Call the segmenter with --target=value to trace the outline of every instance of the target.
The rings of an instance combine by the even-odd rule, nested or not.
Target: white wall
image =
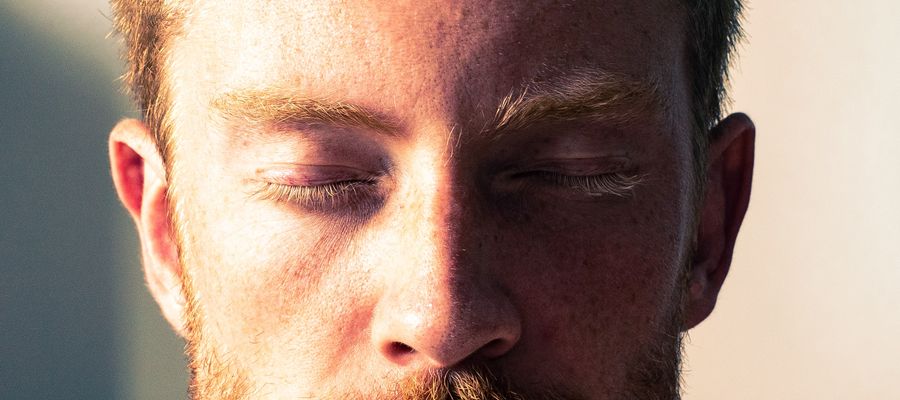
[[[744,46],[733,84],[734,110],[746,111],[757,123],[757,163],[751,206],[730,273],[714,315],[690,334],[686,400],[749,399],[900,399],[900,166],[900,3],[892,0],[845,1],[759,0],[751,2],[747,15],[748,43]]]

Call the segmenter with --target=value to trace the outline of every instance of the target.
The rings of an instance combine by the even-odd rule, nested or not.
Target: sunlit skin
[[[629,372],[667,331],[673,316],[684,317],[676,331],[689,329],[708,317],[729,267],[734,241],[749,198],[754,129],[748,117],[735,114],[719,124],[709,151],[708,192],[696,200],[683,14],[679,1],[611,1],[581,3],[484,1],[434,2],[246,2],[196,1],[166,66],[173,89],[174,151],[168,173],[145,125],[132,119],[118,124],[111,137],[112,172],[121,198],[138,225],[149,287],[169,322],[210,359],[197,378],[213,379],[215,374],[239,374],[250,398],[340,398],[340,393],[391,393],[394,383],[431,371],[449,370],[477,362],[504,376],[524,394],[552,389],[585,400],[623,397]],[[586,77],[605,82],[595,88],[623,93],[589,112],[546,114],[500,130],[496,112],[508,96],[548,94],[549,88],[577,86]],[[334,111],[350,106],[365,122]],[[332,107],[328,119],[308,109]]]

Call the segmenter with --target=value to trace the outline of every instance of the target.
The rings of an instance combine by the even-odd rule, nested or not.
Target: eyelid
[[[556,192],[561,189],[569,192],[566,197],[574,195],[578,198],[607,196],[626,197],[632,194],[635,187],[643,183],[645,175],[636,172],[636,167],[627,156],[613,156],[611,157],[581,158],[550,158],[537,160],[509,170],[501,175],[502,185],[508,190],[525,190],[547,188]]]
[[[314,186],[297,186],[266,182],[262,182],[252,196],[259,200],[268,200],[290,205],[311,214],[339,216],[339,215],[352,216],[368,215],[378,209],[383,200],[383,194],[375,186],[362,182],[345,181]]]
[[[571,158],[549,159],[539,160],[535,166],[569,166],[579,168],[586,168],[591,169],[585,174],[596,173],[597,171],[608,172],[616,172],[621,171],[630,167],[630,160],[626,157],[620,155],[615,157],[587,158]]]
[[[514,177],[518,175],[539,172],[558,173],[563,175],[580,176],[586,176],[597,175],[628,171],[634,168],[629,158],[624,156],[613,156],[609,157],[579,158],[549,158],[541,159],[519,166],[512,167],[504,174],[508,177]]]
[[[380,174],[353,167],[337,165],[279,164],[269,166],[257,169],[256,176],[259,180],[271,183],[292,186],[318,186],[341,181],[371,181],[377,178]]]

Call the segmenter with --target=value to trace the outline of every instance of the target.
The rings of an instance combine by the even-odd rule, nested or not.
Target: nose
[[[381,355],[392,363],[403,366],[417,363],[435,367],[449,367],[470,359],[489,359],[502,356],[515,346],[520,336],[520,324],[515,310],[502,293],[479,282],[462,282],[465,278],[455,279],[446,275],[440,279],[429,279],[423,276],[420,284],[410,282],[404,286],[394,288],[383,298],[376,310],[375,323],[373,327],[373,341]]]
[[[402,208],[407,215],[401,218],[407,222],[398,228],[404,240],[398,241],[394,254],[401,255],[391,260],[383,292],[372,317],[372,343],[380,354],[391,363],[400,366],[415,365],[444,368],[472,359],[492,359],[504,355],[515,346],[521,334],[521,322],[517,310],[497,277],[501,272],[486,263],[477,243],[485,228],[474,223],[480,218],[474,215],[473,198],[445,183],[431,186],[436,189],[430,194],[421,194]]]

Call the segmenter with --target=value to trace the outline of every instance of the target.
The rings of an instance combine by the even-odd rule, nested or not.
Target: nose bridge
[[[477,234],[476,231],[463,232],[462,228],[477,206],[472,197],[473,193],[451,155],[444,151],[434,151],[420,150],[411,157],[411,171],[406,178],[402,209],[404,225],[400,228],[411,243],[417,243],[420,247],[419,257],[424,257],[419,262],[423,264],[437,264],[452,266],[458,258],[458,252],[463,251],[464,234]]]
[[[469,195],[453,163],[427,154],[421,154],[414,162],[416,172],[410,179],[408,207],[404,211],[407,226],[401,227],[409,250],[409,266],[413,270],[406,272],[411,284],[420,287],[405,294],[418,297],[417,302],[431,310],[430,324],[448,323],[437,319],[444,318],[455,318],[456,309],[464,307],[476,286],[475,282],[479,279],[476,265],[466,265],[464,243],[468,240],[461,236],[466,233],[473,234],[477,232],[465,232],[461,229],[474,205],[467,204]]]
[[[416,170],[409,178],[408,202],[396,208],[405,224],[394,228],[402,231],[395,267],[375,314],[373,324],[373,340],[380,352],[392,362],[403,364],[416,360],[439,366],[452,365],[473,355],[496,356],[506,352],[516,341],[519,335],[518,317],[509,299],[503,294],[478,255],[470,252],[465,245],[477,242],[479,233],[471,224],[476,217],[477,205],[471,189],[452,162],[445,162],[437,157],[428,157],[415,162]]]

